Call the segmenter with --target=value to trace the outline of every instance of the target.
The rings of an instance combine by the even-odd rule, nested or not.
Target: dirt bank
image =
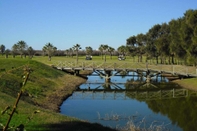
[[[62,79],[62,81],[65,81],[65,83],[63,87],[59,88],[58,88],[54,91],[50,95],[46,96],[46,98],[42,105],[39,105],[44,108],[49,109],[56,112],[60,112],[60,107],[64,100],[65,100],[70,96],[71,96],[73,92],[77,87],[86,82],[86,79],[80,77],[69,75],[65,75]]]

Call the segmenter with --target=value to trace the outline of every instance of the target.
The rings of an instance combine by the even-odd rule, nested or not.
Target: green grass
[[[52,57],[52,61],[48,61],[48,57],[39,56],[35,56],[32,60],[18,57],[5,59],[4,57],[0,56],[0,69],[6,69],[0,71],[0,111],[2,111],[8,106],[13,106],[17,95],[21,88],[21,84],[23,80],[22,77],[24,74],[24,67],[28,67],[34,71],[30,73],[30,76],[24,89],[25,93],[21,99],[18,106],[17,110],[18,114],[15,113],[13,118],[9,126],[16,126],[20,124],[24,124],[26,130],[31,131],[36,131],[40,130],[45,131],[61,131],[68,130],[66,131],[76,130],[80,131],[99,130],[113,130],[108,128],[103,127],[97,124],[91,124],[87,122],[82,121],[75,118],[69,117],[56,113],[57,112],[62,101],[68,96],[69,96],[76,87],[85,81],[84,79],[66,74],[60,71],[56,70],[49,66],[59,61],[76,61],[75,57],[72,58],[68,57]],[[197,78],[181,80],[179,84],[186,85],[192,85],[193,89],[197,90]],[[118,63],[133,62],[133,59],[128,57],[125,61],[119,61],[115,55],[111,60],[107,55],[107,62]],[[5,114],[0,116],[0,123],[5,124],[9,116]],[[93,60],[88,62],[104,62],[101,58],[101,56],[93,56]],[[28,117],[32,115],[35,110],[39,110],[41,112],[34,115],[33,119],[28,123],[26,123]],[[87,60],[85,60],[85,56],[81,57],[79,57],[79,62],[87,62]]]
[[[197,78],[188,78],[190,79],[186,79],[174,81],[183,87],[193,90],[196,90],[197,92]]]
[[[42,57],[36,58],[32,60],[28,59],[29,58],[24,59],[18,58],[20,57],[6,59],[0,56],[0,69],[5,69],[5,71],[0,71],[0,112],[4,110],[8,106],[13,107],[18,93],[20,91],[23,80],[24,71],[23,69],[27,66],[33,70],[30,74],[29,78],[25,87],[23,90],[25,90],[25,92],[21,99],[17,108],[17,113],[15,113],[13,118],[11,121],[10,126],[17,126],[20,124],[24,124],[26,130],[31,131],[40,131],[38,130],[47,131],[63,131],[65,130],[70,131],[80,130],[78,131],[91,130],[113,130],[102,126],[97,124],[91,124],[75,118],[65,116],[58,113],[59,106],[67,96],[69,96],[76,87],[86,81],[81,78],[66,74],[63,72],[55,69],[51,67],[44,63],[39,62],[39,60],[43,62]],[[4,125],[8,119],[9,115],[5,114],[0,114],[0,123]],[[33,118],[27,123],[28,117],[32,116],[34,114]],[[38,110],[41,112],[37,114],[32,113],[36,110]],[[56,59],[61,59],[60,57]]]

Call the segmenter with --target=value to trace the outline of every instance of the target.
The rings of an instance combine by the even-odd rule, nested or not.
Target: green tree
[[[12,47],[11,53],[12,52],[13,57],[14,59],[17,54],[18,50],[18,45],[16,44],[15,43]]]
[[[2,57],[5,51],[5,45],[2,44],[0,47],[0,51],[2,55]]]
[[[92,55],[93,51],[92,47],[88,46],[89,47],[85,47],[86,51],[87,56],[88,55]]]
[[[146,36],[143,34],[141,33],[137,35],[136,38],[136,52],[138,55],[138,62],[142,62],[142,55],[145,54],[146,39]]]
[[[127,46],[129,50],[129,54],[133,57],[133,61],[135,62],[135,58],[137,50],[137,45],[136,36],[133,36],[129,37],[126,41],[126,46]]]
[[[73,49],[76,53],[76,59],[78,65],[78,53],[81,48],[82,47],[78,44],[77,44],[73,46]]]
[[[45,44],[45,46],[41,49],[48,54],[48,60],[51,61],[51,57],[52,57],[54,53],[57,49],[55,46],[52,45],[54,44],[49,43]]]
[[[181,26],[181,32],[182,30],[181,35],[182,43],[184,47],[184,51],[185,49],[187,53],[186,61],[188,64],[193,63],[196,65],[197,63],[197,44],[195,40],[196,39],[195,35],[195,31],[197,27],[197,10],[188,10],[184,15],[183,20]]]
[[[151,57],[156,57],[156,62],[158,65],[158,59],[159,55],[156,47],[155,42],[160,36],[160,31],[159,33],[161,26],[160,24],[157,24],[155,25],[150,29],[149,30],[146,35],[147,40],[146,43],[147,41],[146,46],[146,50],[149,54]]]
[[[121,46],[117,48],[119,49],[117,49],[120,55],[124,55],[122,56],[126,57],[126,55],[129,51],[129,46],[121,45]]]
[[[21,58],[22,58],[23,55],[28,46],[27,46],[26,42],[21,40],[22,41],[18,41],[17,44],[18,50],[20,54]]]
[[[169,49],[170,43],[170,38],[169,40],[170,36],[170,29],[169,25],[168,25],[165,23],[164,22],[161,26],[160,30],[159,31],[160,35],[156,41],[155,40],[155,45],[157,49],[157,51],[160,56],[161,60],[161,64],[165,63],[165,61],[166,57],[171,56],[170,55],[170,47]],[[170,58],[171,57],[169,57],[168,62],[169,64],[170,62]]]
[[[29,57],[31,60],[35,52],[33,48],[30,46],[29,48],[28,46],[27,52],[29,56]]]
[[[8,58],[10,51],[9,49],[6,49],[4,53],[5,53],[5,58]]]
[[[101,54],[102,58],[103,61],[103,56],[104,48],[103,50],[104,46],[102,43],[99,47],[99,50]]]
[[[186,51],[184,49],[182,44],[180,43],[182,42],[180,34],[181,30],[181,23],[182,19],[180,17],[178,20],[174,20],[174,19],[169,22],[170,30],[170,49],[172,60],[171,58],[171,63],[174,64],[175,62],[174,57],[181,58],[182,58],[186,55]]]
[[[104,62],[105,61],[106,63],[106,54],[108,50],[109,45],[108,47],[108,45],[103,45],[103,52],[105,56]]]
[[[112,55],[115,50],[114,48],[109,46],[108,49],[109,54],[110,52],[110,59],[112,59]]]

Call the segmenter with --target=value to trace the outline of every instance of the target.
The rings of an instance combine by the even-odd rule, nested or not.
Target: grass
[[[52,68],[48,65],[53,65],[53,63],[60,61],[76,61],[75,57],[72,58],[68,57],[52,57],[52,61],[48,61],[47,57],[40,56],[36,56],[31,60],[27,58],[22,60],[19,56],[15,58],[11,58],[5,59],[4,57],[0,56],[0,74],[0,111],[2,111],[8,106],[12,107],[15,101],[17,94],[21,88],[22,78],[24,72],[23,70],[26,66],[30,67],[33,71],[31,73],[26,86],[25,87],[26,92],[21,99],[18,106],[17,110],[18,114],[15,113],[13,118],[10,124],[12,126],[16,126],[20,124],[24,124],[26,130],[33,131],[65,131],[63,130],[71,131],[80,130],[78,131],[103,130],[114,130],[109,128],[102,126],[98,124],[91,124],[87,122],[74,118],[65,116],[58,113],[59,107],[63,100],[67,98],[72,92],[75,88],[87,80],[82,79],[82,78],[70,75]],[[192,89],[197,90],[197,81],[196,77],[191,79],[185,79],[177,82],[181,85],[188,87],[189,84],[192,88]],[[133,62],[133,58],[128,58],[124,61],[118,61],[117,57],[113,56],[112,60],[108,55],[107,62],[113,62],[120,63],[129,62]],[[0,115],[0,123],[5,124],[7,119],[8,119],[8,115],[4,114],[5,115]],[[100,56],[93,56],[93,60],[90,62],[104,62]],[[88,62],[85,60],[85,56],[79,56],[79,62]],[[34,114],[34,116],[29,123],[26,123],[28,117],[32,115],[32,113]],[[35,110],[39,110],[41,112],[37,114],[33,113]]]
[[[75,88],[87,80],[67,74],[61,71],[56,70],[49,66],[40,62],[34,60],[17,58],[10,58],[6,59],[4,58],[0,58],[0,69],[6,69],[0,72],[0,111],[2,111],[8,106],[13,107],[17,94],[21,90],[22,77],[24,72],[23,68],[27,66],[33,70],[30,74],[29,78],[25,87],[25,92],[19,103],[17,110],[18,113],[15,113],[13,118],[11,121],[10,126],[17,126],[20,124],[24,124],[26,130],[33,131],[40,131],[38,130],[47,131],[60,131],[69,130],[67,131],[77,130],[82,131],[87,130],[113,130],[102,126],[98,124],[93,124],[74,118],[65,116],[58,113],[60,104],[70,95]],[[0,122],[4,126],[9,116],[8,114],[0,114]],[[41,111],[37,114],[34,114],[35,110]],[[27,123],[28,119],[33,115],[33,118]]]
[[[197,78],[189,78],[191,79],[177,80],[173,82],[175,82],[182,86],[183,87],[193,90],[196,90],[197,92]]]

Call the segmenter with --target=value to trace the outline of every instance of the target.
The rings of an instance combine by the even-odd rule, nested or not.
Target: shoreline
[[[47,97],[47,102],[45,102],[49,104],[44,105],[40,105],[43,107],[49,109],[58,113],[60,113],[60,108],[64,101],[71,96],[72,96],[73,91],[75,91],[81,84],[85,83],[87,79],[86,79],[79,77],[76,76],[74,81],[72,85],[72,86],[68,84],[66,85],[62,88],[55,91],[54,93]],[[190,78],[190,79],[185,79],[179,80],[181,79],[172,80],[171,82],[175,83],[179,85],[183,88],[189,89],[195,91],[197,91],[197,85],[192,85],[190,84],[192,83],[188,83],[188,80],[190,81],[189,82],[193,80],[194,79],[195,79],[194,82],[195,80],[196,82],[197,78]],[[71,77],[70,79],[72,79]]]
[[[63,103],[66,99],[72,95],[73,91],[75,91],[77,87],[86,82],[86,79],[80,77],[74,76],[76,77],[72,76],[74,77],[68,77],[71,75],[66,75],[64,76],[66,80],[71,81],[71,80],[74,82],[70,83],[69,82],[61,88],[58,89],[48,96],[46,97],[45,104],[43,104],[39,105],[43,108],[48,109],[57,113],[60,113],[60,108]]]
[[[63,84],[60,88],[57,88],[53,93],[46,97],[45,102],[45,104],[41,104],[40,106],[47,109],[51,110],[57,113],[60,113],[60,108],[63,103],[68,97],[72,96],[73,92],[74,91],[82,84],[86,82],[87,80],[87,76],[91,74],[91,71],[82,71],[79,76],[74,76],[72,72],[67,72],[60,80],[64,82],[64,86]]]

